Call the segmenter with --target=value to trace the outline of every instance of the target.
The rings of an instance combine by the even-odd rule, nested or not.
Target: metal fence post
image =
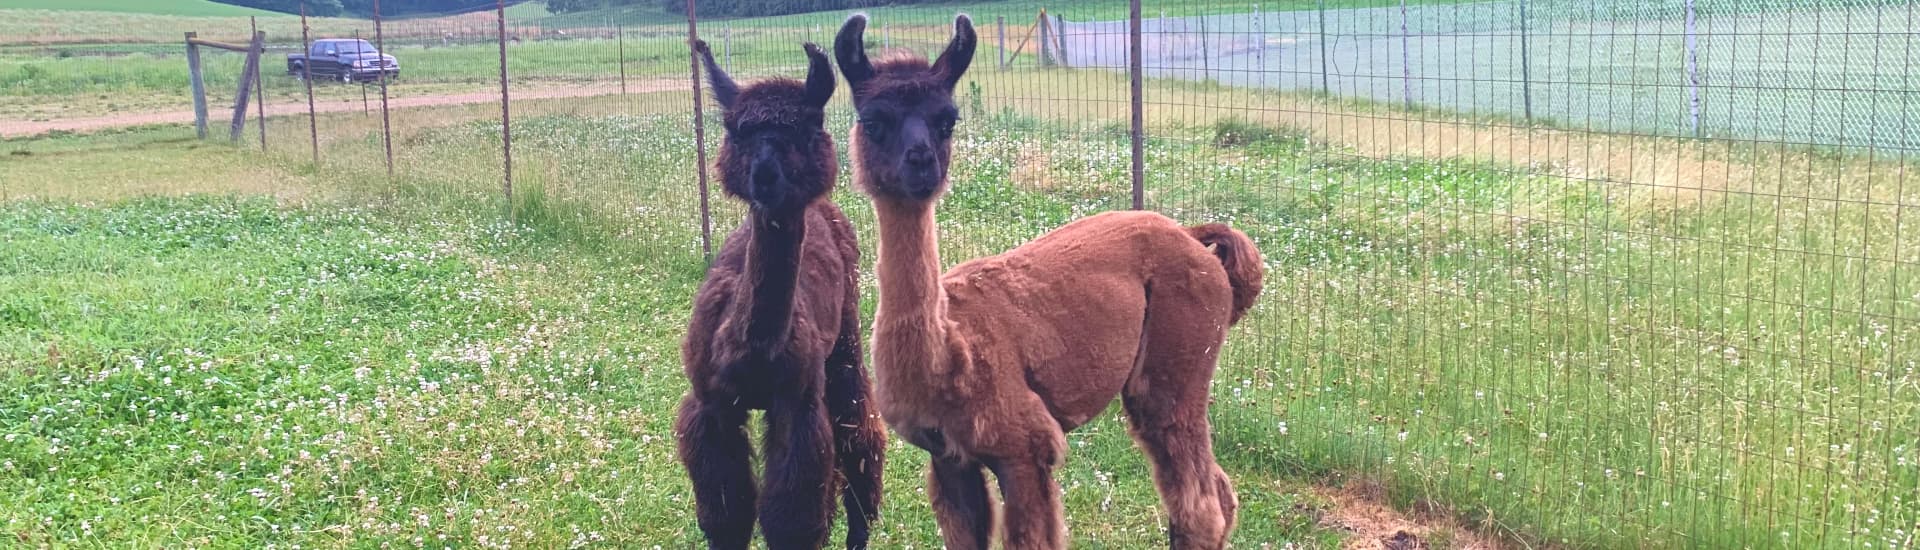
[[[622,23],[616,23],[616,32],[618,48],[618,57],[621,92],[623,96],[628,93],[627,78],[624,51],[624,29]]]
[[[312,150],[312,163],[317,168],[319,161],[319,152],[317,134],[317,114],[313,92],[311,62],[302,62],[302,78],[305,85],[309,114],[310,142]],[[303,53],[311,53],[310,26],[308,26],[306,5],[304,0],[301,5]]]
[[[1405,107],[1409,109],[1413,108],[1413,97],[1411,89],[1411,79],[1410,36],[1408,24],[1408,15],[1407,0],[1400,0],[1401,28],[1402,40],[1403,100]]]
[[[731,21],[728,21],[723,24],[723,42],[725,69],[732,72],[733,68],[731,62]]]
[[[1686,68],[1688,77],[1689,95],[1689,110],[1690,122],[1693,135],[1698,138],[1701,134],[1700,119],[1701,102],[1697,60],[1697,42],[1695,0],[1685,0],[1685,28]]]
[[[1523,100],[1523,107],[1526,121],[1531,124],[1533,120],[1533,109],[1531,95],[1529,28],[1527,12],[1527,0],[1518,0],[1519,9],[1520,44]]]
[[[501,98],[503,157],[503,194],[507,203],[509,219],[517,219],[517,207],[513,199],[510,108],[510,95],[508,83],[507,40],[504,9],[506,0],[497,0],[496,5],[497,29],[497,40],[499,56],[499,76]]]
[[[382,120],[383,142],[385,152],[387,175],[390,180],[394,175],[392,143],[387,72],[384,61],[385,53],[382,25],[380,0],[373,0],[373,17],[376,34],[376,49],[380,52],[374,63],[378,72],[382,110]]]
[[[254,75],[255,96],[257,104],[257,116],[259,140],[263,152],[268,150],[265,106],[266,102],[264,95],[263,71],[255,70]],[[259,34],[256,17],[249,16],[251,33]]]
[[[1158,55],[1161,63],[1166,64],[1172,59],[1171,52],[1169,45],[1171,38],[1167,36],[1168,28],[1168,23],[1166,11],[1162,9],[1156,22],[1156,42],[1161,45]]]
[[[999,53],[999,58],[998,69],[1004,71],[1007,65],[1006,34],[1005,16],[996,16],[997,38]]]
[[[1266,71],[1265,54],[1267,39],[1266,27],[1263,15],[1258,4],[1254,4],[1252,8],[1253,22],[1256,42],[1255,48],[1256,71],[1263,84]]]
[[[1201,54],[1201,81],[1205,82],[1213,80],[1211,69],[1210,39],[1207,28],[1207,16],[1198,16],[1199,28],[1198,37],[1199,35]]]
[[[1144,189],[1144,124],[1142,19],[1141,0],[1131,0],[1129,8],[1129,56],[1130,93],[1131,191],[1131,207],[1136,210],[1143,209]]]
[[[696,0],[686,0],[687,31],[687,45],[689,54],[693,107],[693,122],[696,145],[696,169],[698,184],[701,221],[701,245],[704,259],[710,263],[712,259],[709,190],[704,134],[704,119],[699,56],[693,44],[698,40]]]
[[[199,46],[194,41],[197,37],[197,32],[186,32],[185,36],[188,64],[195,117],[195,125],[197,133],[199,139],[206,139],[208,132],[208,113],[200,52]]]
[[[367,116],[370,115],[369,99],[368,98],[367,88],[364,82],[360,82],[363,102],[363,116]],[[354,33],[354,37],[356,41],[361,39],[360,30],[355,28]]]
[[[1326,0],[1318,0],[1318,38],[1322,79],[1323,94],[1331,96],[1330,80],[1329,49],[1327,39],[1326,6]]]

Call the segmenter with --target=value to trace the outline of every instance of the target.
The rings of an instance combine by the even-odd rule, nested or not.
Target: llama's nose
[[[762,187],[768,187],[778,183],[782,175],[778,164],[766,159],[762,159],[753,163],[750,174],[753,184]]]
[[[914,168],[923,169],[929,167],[934,164],[935,158],[930,147],[920,146],[909,149],[905,155],[905,159],[908,164]]]

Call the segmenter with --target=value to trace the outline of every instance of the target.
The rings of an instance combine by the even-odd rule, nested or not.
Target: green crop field
[[[36,10],[117,12],[182,16],[283,16],[284,14],[251,8],[218,3],[207,0],[0,0],[0,10],[32,9]]]

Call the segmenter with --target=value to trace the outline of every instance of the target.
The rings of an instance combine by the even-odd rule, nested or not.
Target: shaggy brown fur
[[[825,196],[833,188],[838,166],[832,140],[823,128],[823,109],[835,86],[832,68],[820,48],[806,44],[811,65],[807,82],[775,78],[740,89],[715,64],[705,42],[696,42],[724,115],[727,136],[716,162],[725,192],[750,204],[747,220],[730,235],[696,296],[695,310],[683,348],[683,362],[692,389],[681,405],[677,426],[680,458],[693,480],[699,523],[713,549],[747,549],[756,516],[769,549],[821,548],[832,524],[834,494],[845,484],[844,503],[848,510],[847,547],[865,548],[871,523],[879,517],[885,432],[877,419],[861,357],[858,314],[858,249],[849,220]],[[764,486],[757,486],[751,469],[752,453],[744,428],[749,408],[765,410]]]
[[[1051,476],[1065,452],[1064,433],[1090,420],[1119,395],[1125,406],[1135,437],[1152,461],[1175,549],[1222,549],[1233,524],[1237,502],[1229,480],[1213,459],[1207,411],[1209,384],[1226,330],[1254,304],[1264,275],[1259,252],[1244,234],[1217,223],[1187,229],[1154,212],[1115,212],[1081,219],[1005,254],[968,261],[941,275],[933,204],[946,189],[952,129],[957,117],[950,94],[971,60],[976,38],[968,18],[958,18],[954,39],[934,64],[912,57],[870,63],[863,48],[864,15],[849,19],[836,39],[835,54],[852,89],[860,120],[851,137],[855,180],[874,202],[879,224],[879,301],[873,347],[878,402],[884,419],[902,437],[933,454],[928,490],[948,549],[987,549],[995,524],[983,468],[998,478],[1004,503],[1003,546],[1013,550],[1065,548],[1066,537],[1059,491]]]

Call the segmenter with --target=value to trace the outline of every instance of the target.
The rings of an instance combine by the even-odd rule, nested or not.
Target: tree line
[[[749,17],[863,8],[879,6],[920,4],[953,1],[949,0],[696,0],[699,15],[722,17]],[[331,16],[371,17],[375,0],[212,0],[221,3],[293,14],[300,12],[303,2],[310,16]],[[494,8],[497,0],[380,0],[381,13],[386,16],[433,15],[457,14]],[[547,10],[555,14],[587,11],[615,7],[656,6],[670,13],[685,13],[687,0],[546,0]],[[517,4],[528,0],[508,0],[507,4]]]
[[[316,16],[336,16],[369,17],[373,14],[374,0],[212,0],[216,2],[292,14],[300,13],[303,2],[308,14]],[[383,16],[438,15],[463,13],[495,8],[496,0],[380,0],[380,8]],[[516,4],[527,0],[509,0],[507,4]]]
[[[769,16],[821,11],[853,9],[879,6],[921,4],[953,1],[949,0],[696,0],[698,14],[704,16],[737,17]],[[626,6],[656,5],[670,13],[685,13],[687,0],[548,0],[547,9],[553,13],[565,13]]]

